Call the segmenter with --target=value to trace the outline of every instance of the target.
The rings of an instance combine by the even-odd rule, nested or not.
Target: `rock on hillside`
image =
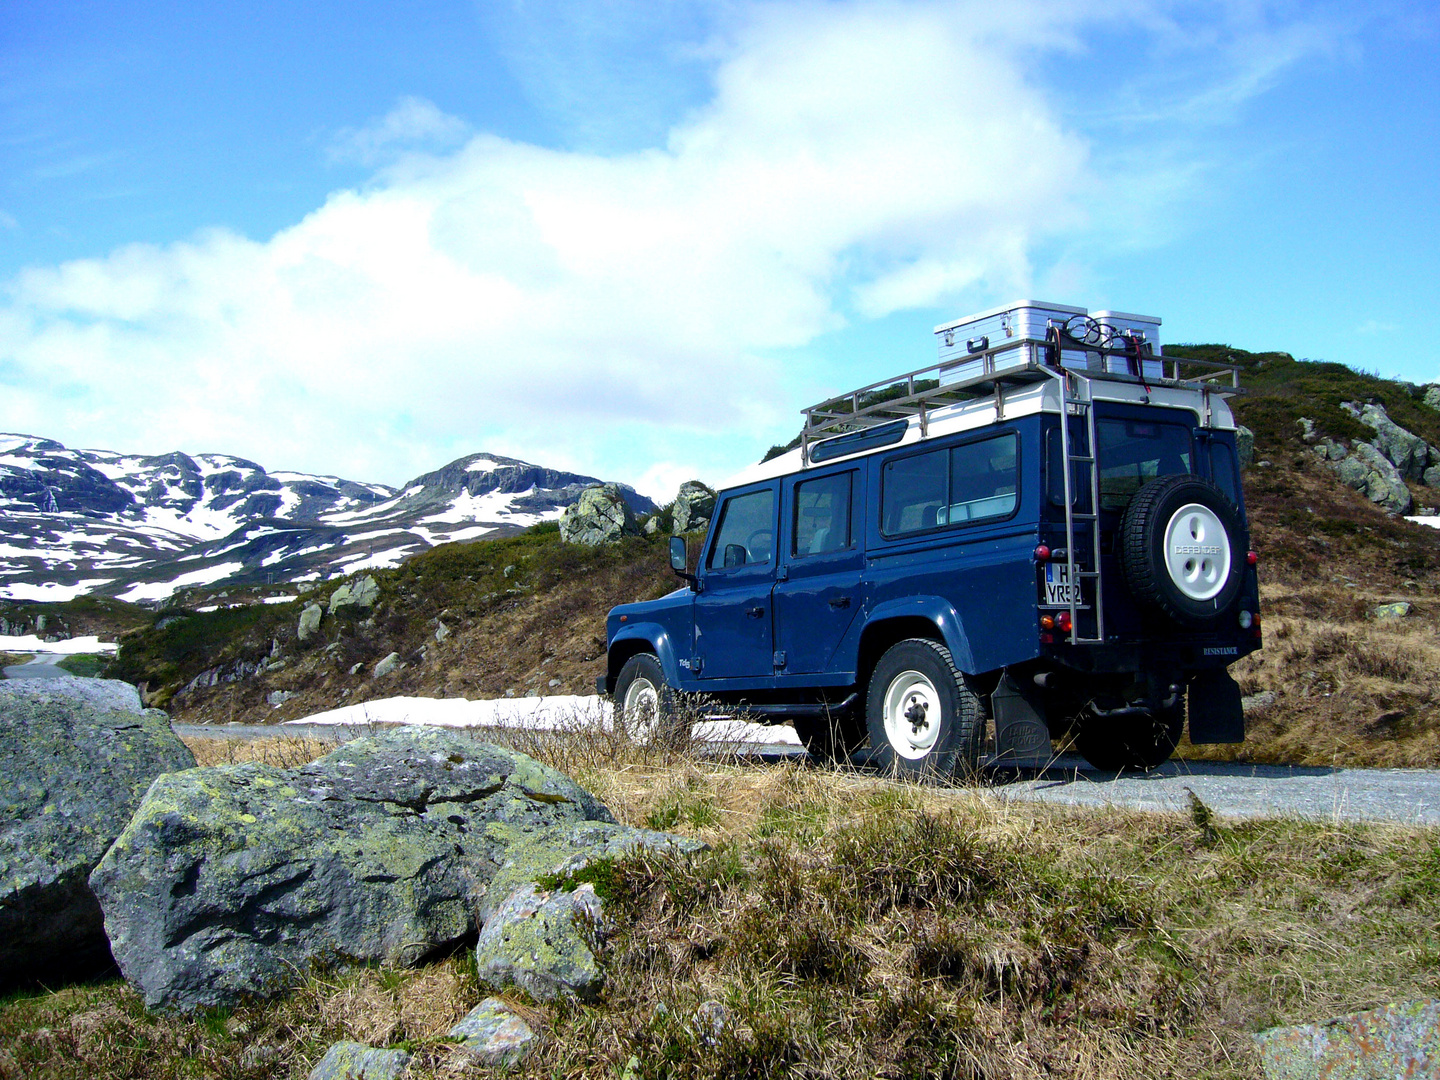
[[[157,601],[185,588],[313,580],[370,566],[393,566],[411,554],[447,541],[508,534],[556,516],[598,479],[488,454],[473,454],[412,480],[401,489],[294,472],[268,472],[253,461],[219,454],[140,456],[100,450],[72,450],[46,438],[0,434],[0,598],[59,600],[82,594],[113,596],[134,602]],[[624,487],[626,501],[639,513],[654,509],[649,500]]]
[[[98,967],[109,960],[100,907],[86,880],[158,775],[194,766],[194,758],[173,734],[165,714],[143,709],[132,685],[104,680],[55,678],[0,683],[0,980]]]

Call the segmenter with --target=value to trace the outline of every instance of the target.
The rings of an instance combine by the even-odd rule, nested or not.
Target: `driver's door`
[[[694,655],[700,662],[698,676],[703,680],[773,677],[772,593],[776,571],[776,532],[778,521],[778,480],[728,494],[717,508],[716,524],[702,558],[701,589],[694,601],[695,640]]]

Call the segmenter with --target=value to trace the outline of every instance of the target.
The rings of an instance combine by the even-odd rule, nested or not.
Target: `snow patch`
[[[1410,516],[1405,519],[1415,523],[1426,525],[1435,528],[1440,529],[1440,515],[1421,515],[1417,516]]]
[[[7,599],[49,602],[63,602],[85,594],[100,586],[108,584],[111,579],[87,579],[72,585],[65,585],[50,583],[39,585],[16,583],[0,586],[0,596]]]
[[[612,719],[612,704],[596,695],[557,695],[548,697],[470,700],[461,698],[395,697],[369,701],[283,722],[289,724],[352,726],[394,724],[451,727],[492,727],[543,730],[576,730],[610,726]],[[711,742],[799,745],[799,738],[789,726],[768,726],[718,717],[694,725],[695,738]]]
[[[221,580],[243,569],[245,564],[237,561],[224,563],[185,574],[169,582],[150,582],[137,584],[125,592],[118,595],[118,599],[129,602],[165,598],[181,587],[208,584]]]
[[[97,636],[77,637],[59,641],[47,642],[34,635],[0,636],[0,652],[23,653],[45,653],[69,655],[115,653],[119,646],[113,642],[100,642]]]

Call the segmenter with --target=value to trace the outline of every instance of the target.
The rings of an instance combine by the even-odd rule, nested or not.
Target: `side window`
[[[851,540],[851,503],[854,472],[846,472],[813,480],[797,483],[795,488],[791,554],[797,556],[820,554],[849,548]]]
[[[1213,482],[1238,506],[1240,501],[1237,464],[1234,450],[1229,444],[1213,440],[1210,444],[1211,469]]]
[[[775,510],[775,492],[768,489],[727,498],[721,511],[720,523],[707,565],[710,568],[770,563],[774,550]]]
[[[950,502],[947,515],[948,523],[955,523],[1010,515],[1017,506],[1017,438],[1009,436],[960,445],[951,451],[951,465]]]
[[[896,535],[923,530],[945,523],[940,515],[946,507],[949,453],[943,449],[902,458],[886,463],[883,474],[882,523],[886,535]]]
[[[1018,506],[1018,439],[1013,433],[887,462],[883,472],[882,531],[890,537],[937,527],[1008,516]]]

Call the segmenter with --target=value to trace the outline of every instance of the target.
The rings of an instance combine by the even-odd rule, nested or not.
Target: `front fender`
[[[894,619],[923,619],[933,624],[938,630],[958,669],[968,674],[976,674],[975,659],[964,621],[950,602],[941,596],[924,595],[887,600],[879,604],[868,613],[862,636],[877,624]]]
[[[670,634],[662,624],[651,622],[630,623],[617,632],[611,641],[607,653],[608,689],[612,691],[624,660],[637,652],[650,651],[657,656],[668,684],[672,687],[680,687],[680,669]],[[635,648],[637,644],[647,647]]]

